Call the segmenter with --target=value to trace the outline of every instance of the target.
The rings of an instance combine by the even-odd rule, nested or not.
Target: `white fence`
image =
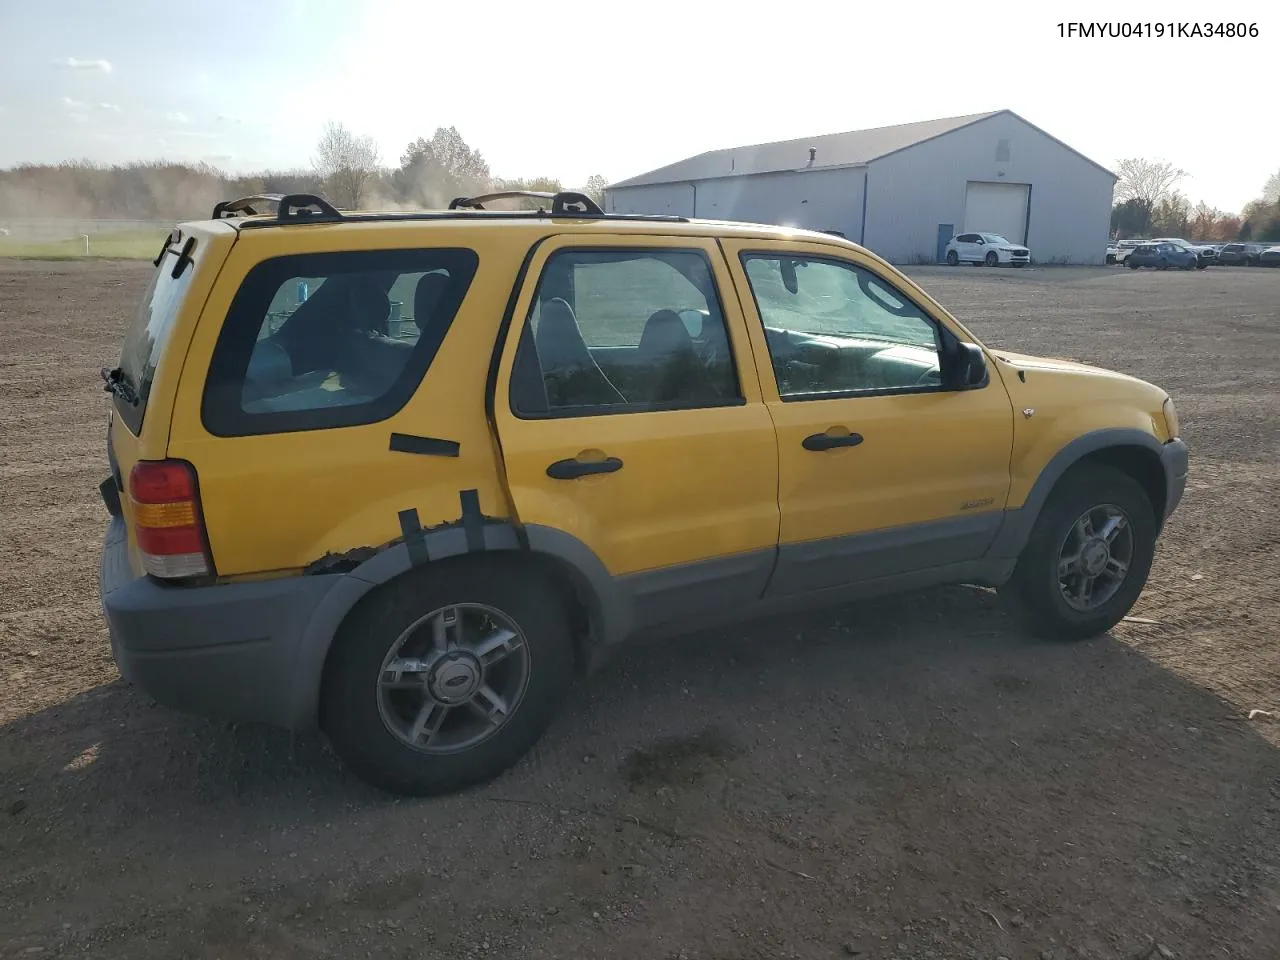
[[[55,241],[79,238],[86,235],[90,237],[136,233],[162,233],[172,228],[175,222],[119,219],[9,218],[0,216],[0,236],[31,241]]]

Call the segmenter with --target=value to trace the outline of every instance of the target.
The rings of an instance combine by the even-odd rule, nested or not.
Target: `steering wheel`
[[[916,380],[916,385],[939,385],[941,381],[940,369],[928,369]]]

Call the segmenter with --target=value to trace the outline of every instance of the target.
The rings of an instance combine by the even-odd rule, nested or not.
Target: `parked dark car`
[[[1171,267],[1187,270],[1202,268],[1203,263],[1194,250],[1169,242],[1144,244],[1134,249],[1124,262],[1133,270],[1144,266],[1165,270]]]
[[[1223,265],[1242,265],[1253,266],[1257,264],[1259,255],[1267,246],[1263,244],[1253,243],[1228,243],[1221,250],[1218,257],[1218,262]]]
[[[1258,254],[1257,265],[1261,266],[1280,267],[1280,245],[1266,247]]]

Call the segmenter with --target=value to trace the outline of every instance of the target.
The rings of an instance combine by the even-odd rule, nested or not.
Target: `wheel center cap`
[[[1081,553],[1081,566],[1088,576],[1096,576],[1104,570],[1110,558],[1110,551],[1105,542],[1095,539],[1086,544]]]
[[[473,696],[481,685],[483,675],[479,662],[474,656],[464,653],[451,653],[442,658],[431,670],[428,680],[428,687],[431,694],[437,701],[446,704],[456,704],[465,702]]]

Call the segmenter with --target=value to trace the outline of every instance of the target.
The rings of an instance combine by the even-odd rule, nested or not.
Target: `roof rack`
[[[215,204],[212,219],[222,219],[238,214],[249,216],[257,215],[260,211],[258,205],[265,202],[275,204],[277,213],[276,219],[281,222],[292,222],[342,219],[343,215],[338,209],[319,196],[308,194],[260,194]]]
[[[604,216],[604,211],[592,198],[580,192],[564,191],[554,193],[534,191],[505,191],[470,198],[466,197],[455,198],[449,205],[449,211],[465,208],[484,210],[484,203],[500,199],[529,198],[551,201],[551,216],[568,216],[576,213],[591,216]]]

